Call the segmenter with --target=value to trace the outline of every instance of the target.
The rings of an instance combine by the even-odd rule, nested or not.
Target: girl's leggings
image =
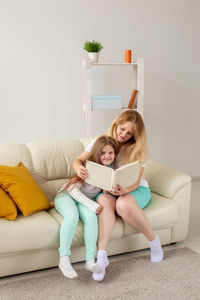
[[[84,224],[84,236],[86,256],[86,260],[94,260],[96,252],[96,245],[98,234],[98,226],[97,217],[95,213],[94,213],[88,208],[82,204],[73,199],[67,192],[62,192],[55,197],[54,204],[56,209],[64,218],[60,228],[60,246],[59,250],[60,256],[66,256],[64,255],[70,256],[71,252],[70,250],[73,238],[75,234],[76,229],[80,216],[80,218]]]

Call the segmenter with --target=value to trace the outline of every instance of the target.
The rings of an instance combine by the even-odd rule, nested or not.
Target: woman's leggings
[[[55,197],[54,204],[56,209],[64,218],[60,228],[60,246],[59,250],[60,256],[70,256],[71,252],[70,250],[73,238],[75,234],[77,225],[80,218],[84,224],[84,236],[86,256],[86,260],[94,260],[96,252],[96,245],[98,234],[98,226],[97,217],[95,213],[94,213],[88,208],[82,204],[73,199],[67,192],[62,192]]]

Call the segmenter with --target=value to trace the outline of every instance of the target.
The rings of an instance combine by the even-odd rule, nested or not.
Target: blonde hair
[[[117,141],[117,126],[122,125],[126,122],[132,122],[133,126],[134,134],[130,139],[121,146],[120,153],[121,161],[124,165],[125,164],[139,160],[142,164],[146,159],[148,154],[147,147],[146,133],[145,126],[143,120],[141,116],[137,111],[133,110],[126,110],[118,116],[116,118],[112,123],[107,133],[108,135],[112,137]]]
[[[116,157],[119,151],[118,150],[118,146],[114,138],[111,137],[106,135],[101,135],[103,136],[98,137],[93,146],[90,153],[88,160],[94,162],[99,163],[97,164],[102,164],[101,161],[101,157],[102,151],[105,146],[109,145],[113,148],[115,155],[113,162],[112,162],[114,170],[116,167],[117,169],[117,164]],[[68,189],[71,185],[76,183],[79,182],[84,183],[84,180],[77,175],[75,174],[67,183],[67,184],[63,190],[62,191],[68,190]]]

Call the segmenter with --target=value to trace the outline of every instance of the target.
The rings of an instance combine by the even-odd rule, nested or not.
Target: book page
[[[112,183],[111,185],[114,170],[112,168],[101,165],[90,161],[87,161],[86,164],[86,168],[88,172],[88,176],[90,176],[84,181],[87,183],[105,190],[111,190],[112,186]]]
[[[115,170],[115,179],[113,185],[116,186],[116,184],[119,184],[124,188],[128,186],[133,185],[137,181],[139,174],[140,167],[140,163],[138,161],[133,163],[125,165]]]

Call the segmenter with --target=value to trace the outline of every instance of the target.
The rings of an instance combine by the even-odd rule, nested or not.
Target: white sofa
[[[38,212],[26,217],[20,214],[15,221],[0,219],[0,277],[4,276],[57,266],[59,258],[58,254],[59,240],[59,230],[62,218],[53,207],[48,211],[44,211]],[[190,204],[191,180],[190,176],[174,169],[168,167],[156,161],[150,160],[147,163],[144,177],[148,180],[152,193],[152,200],[149,206],[145,210],[152,227],[159,235],[162,244],[168,244],[183,240],[186,236],[188,231]],[[83,140],[70,140],[51,142],[34,142],[26,144],[8,143],[0,143],[0,164],[5,165],[16,166],[21,160],[29,171],[46,195],[50,201],[54,200],[55,194],[58,188],[65,180],[73,175],[72,163],[77,156],[82,152],[90,140],[87,139]],[[147,248],[149,247],[146,238],[141,234],[126,224],[118,217],[108,247],[108,254],[112,255]],[[71,261],[75,262],[84,260],[83,226],[80,220],[72,245],[72,254]]]

